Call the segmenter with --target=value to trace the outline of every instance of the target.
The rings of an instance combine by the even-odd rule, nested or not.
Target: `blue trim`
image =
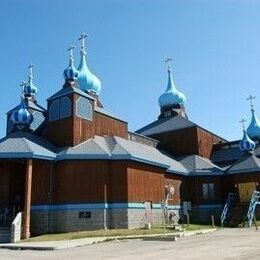
[[[231,171],[233,170],[227,170],[225,173],[225,175],[229,175],[242,174],[255,173],[259,173],[260,171],[260,167],[254,167],[256,168],[246,169],[241,170],[237,170]]]
[[[91,203],[87,204],[69,204],[49,205],[35,205],[31,206],[31,210],[35,211],[58,210],[74,210],[95,209],[105,209],[103,208],[112,209],[145,209],[145,205],[142,203]],[[181,205],[170,205],[169,204],[168,209],[172,210],[174,209],[176,210],[181,209]],[[161,209],[161,204],[155,204],[157,203],[153,204],[153,209]]]
[[[0,157],[1,159],[10,158],[25,158],[42,159],[51,160],[55,160],[55,158],[57,157],[53,156],[37,155],[37,154],[31,152],[21,153],[1,153],[0,151]]]
[[[225,205],[221,204],[207,204],[203,205],[204,204],[200,205],[194,206],[192,208],[206,209],[215,208],[221,208]]]
[[[98,160],[107,159],[105,160],[110,160],[110,155],[106,154],[70,154],[64,153],[66,154],[57,155],[57,159],[58,161],[63,160],[83,160],[81,159],[88,160],[94,160],[92,159]]]

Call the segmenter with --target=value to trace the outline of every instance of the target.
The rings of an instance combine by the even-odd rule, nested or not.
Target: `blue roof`
[[[252,112],[252,116],[250,124],[247,129],[247,131],[248,135],[252,138],[260,138],[260,122],[255,113],[255,111],[252,107],[251,112]]]
[[[168,68],[168,82],[166,91],[159,97],[158,102],[161,108],[162,107],[166,107],[176,105],[184,105],[185,101],[186,103],[186,98],[184,94],[177,90],[177,88],[176,88],[172,78],[172,72],[170,68]]]
[[[31,101],[32,100],[27,100],[27,108],[30,110],[31,109],[39,111],[44,113],[45,111],[46,113],[46,109],[45,109],[41,106],[35,102]],[[11,114],[13,111],[18,110],[16,109],[20,106],[18,104],[17,106],[7,112],[7,114]]]
[[[33,117],[33,121],[31,123],[29,127],[30,130],[34,132],[39,130],[40,129],[41,129],[45,122],[46,117],[45,119],[46,110],[42,107],[36,103],[30,100],[27,100],[26,103],[27,108],[30,113],[31,113]],[[7,126],[7,132],[9,133],[13,128],[13,124],[11,120],[9,120],[8,119]],[[9,118],[10,119],[10,115],[15,111],[17,110],[19,106],[17,106],[11,110],[7,112],[7,114]]]

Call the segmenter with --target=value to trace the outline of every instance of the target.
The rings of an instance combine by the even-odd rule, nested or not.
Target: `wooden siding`
[[[127,169],[128,191],[128,202],[142,202],[146,200],[152,201],[154,203],[159,203],[165,199],[165,188],[164,188],[167,183],[171,184],[175,188],[175,192],[173,200],[169,201],[169,204],[181,204],[183,200],[188,200],[188,194],[187,187],[185,183],[185,177],[179,175],[173,174],[167,174],[164,169],[135,162],[129,162]]]
[[[126,175],[126,168],[124,162],[116,162],[96,160],[94,161],[66,161],[58,162],[55,167],[55,171],[53,175],[53,203],[61,204],[64,203],[102,203],[106,201],[109,202],[126,202],[127,198]]]
[[[66,118],[65,118],[54,121],[49,122],[48,117],[47,120],[46,130],[43,135],[55,145],[59,147],[73,146],[73,117],[71,116]],[[72,103],[74,99],[72,95],[68,95],[68,99],[69,97]],[[49,108],[52,101],[48,101],[48,110],[49,112]],[[73,105],[72,107],[72,116],[74,112],[74,110]]]
[[[169,201],[169,204],[180,205],[184,202],[182,201],[189,201],[190,199],[189,192],[187,184],[187,180],[188,178],[186,177],[174,174],[165,174],[165,183],[167,182],[174,187],[175,192],[172,200]]]
[[[19,160],[1,160],[0,165],[0,206],[8,207],[19,206],[22,210],[23,206],[24,197],[25,179],[25,164],[23,160],[17,161]]]
[[[210,158],[213,148],[214,145],[219,143],[224,140],[217,136],[203,129],[198,127],[197,130],[198,149],[198,155],[199,155],[206,158]]]
[[[165,150],[171,153],[176,156],[181,156],[186,155],[195,154],[199,155],[203,157],[210,158],[214,144],[218,143],[225,140],[201,128],[196,126],[196,127],[187,128],[168,132],[152,135],[150,136],[153,138],[160,141],[160,146]]]
[[[127,175],[128,197],[128,202],[142,202],[146,200],[152,201],[154,203],[160,203],[164,198],[164,170],[160,168],[138,163],[133,162],[129,162],[127,168]]]
[[[211,177],[211,176],[195,176],[189,178],[189,182],[190,198],[193,207],[194,206],[204,204],[220,204],[224,201],[223,194],[223,178],[220,176]],[[213,183],[214,185],[215,196],[214,200],[210,201],[205,201],[203,198],[203,192],[202,185],[205,183]]]
[[[47,204],[51,203],[50,202],[49,197],[50,199],[50,191],[51,193],[50,186],[50,181],[51,183],[50,175],[52,170],[52,166],[53,162],[49,161],[37,160],[33,160],[32,171],[32,205]]]
[[[119,120],[97,112],[93,111],[93,116],[92,121],[87,120],[76,116],[76,101],[80,95],[75,94],[71,94],[69,97],[73,103],[72,110],[72,116],[67,118],[56,120],[58,121],[47,122],[47,127],[45,135],[52,143],[59,147],[74,146],[87,140],[97,135],[103,136],[104,135],[113,135],[125,138],[127,138],[128,134],[128,127],[126,122]],[[93,100],[89,100],[92,106],[95,106]],[[49,109],[50,104],[49,102],[48,107]]]
[[[198,154],[197,130],[196,127],[192,127],[190,128],[182,129],[174,131],[157,134],[150,136],[153,138],[160,141],[160,147],[176,156],[194,154]]]

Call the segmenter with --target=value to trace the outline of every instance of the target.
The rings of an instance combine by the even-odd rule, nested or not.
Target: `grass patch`
[[[132,230],[124,229],[115,229],[107,230],[87,231],[73,232],[63,233],[47,234],[33,237],[29,239],[21,241],[24,242],[35,242],[54,241],[58,241],[76,239],[96,237],[106,237],[129,236],[136,236],[154,234],[163,234],[164,230],[162,226],[154,226],[150,229],[141,228],[139,229],[130,229]],[[193,224],[188,226],[183,224],[183,228],[188,231],[192,231],[211,228],[211,226],[209,225],[201,225]],[[166,234],[177,232],[180,230],[176,230],[171,226],[167,226],[165,230]]]

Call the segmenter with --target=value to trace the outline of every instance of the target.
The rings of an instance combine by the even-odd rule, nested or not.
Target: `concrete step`
[[[0,243],[10,243],[11,241],[11,232],[9,227],[0,227]]]

